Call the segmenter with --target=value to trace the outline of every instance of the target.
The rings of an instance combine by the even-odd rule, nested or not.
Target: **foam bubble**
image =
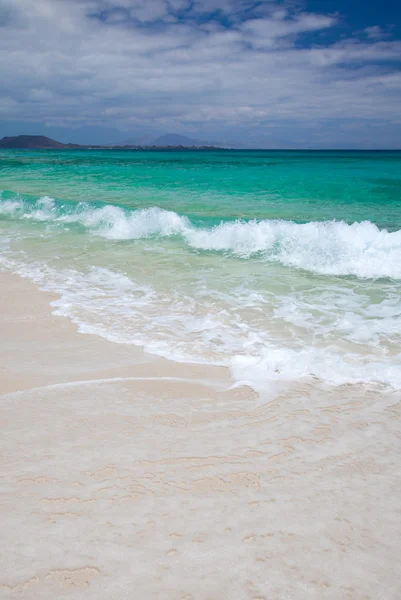
[[[271,220],[260,221],[223,223],[210,230],[185,230],[184,235],[188,243],[197,249],[226,251],[247,259],[256,254],[262,255],[265,260],[322,274],[337,275],[355,275],[362,278],[375,278],[382,277],[401,278],[401,231],[390,233],[385,230],[380,230],[371,222],[367,221],[350,225],[344,222],[312,222],[305,224],[298,224],[291,222]]]
[[[142,239],[157,236],[165,237],[181,233],[189,226],[189,221],[183,217],[172,211],[163,210],[155,207],[138,210],[133,212],[126,211],[119,207],[110,205],[99,208],[83,210],[74,214],[59,217],[58,220],[65,222],[76,222],[81,224],[98,234],[109,239],[116,240]]]
[[[22,201],[16,200],[1,200],[0,203],[0,214],[5,215],[15,215],[17,212],[22,210],[24,205]]]
[[[401,389],[400,363],[401,359],[401,353],[390,360],[378,360],[372,355],[364,357],[356,354],[342,354],[338,351],[321,348],[312,347],[295,350],[290,348],[271,345],[265,348],[259,356],[236,356],[231,359],[231,370],[238,383],[251,386],[257,389],[264,389],[269,382],[292,382],[311,378],[324,381],[332,385],[355,384],[380,384],[393,387],[395,389]]]

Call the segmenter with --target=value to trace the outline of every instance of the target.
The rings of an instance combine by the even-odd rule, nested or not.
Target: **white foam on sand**
[[[60,298],[52,302],[54,313],[70,318],[78,327],[79,332],[99,335],[112,342],[138,345],[149,353],[181,362],[204,363],[229,367],[236,381],[247,384],[259,390],[278,382],[305,379],[319,379],[334,385],[349,383],[375,383],[401,389],[401,350],[400,346],[401,314],[399,298],[389,295],[380,303],[372,307],[368,303],[364,306],[360,297],[346,290],[327,292],[331,300],[320,315],[313,315],[313,297],[283,296],[268,321],[260,316],[260,297],[253,298],[248,289],[239,289],[231,293],[207,295],[205,291],[201,302],[186,296],[157,293],[150,285],[140,285],[124,274],[97,267],[85,273],[70,269],[59,271],[37,263],[17,261],[13,258],[5,259],[3,254],[3,266],[7,263],[9,269],[36,282],[44,289],[58,294]],[[321,309],[320,298],[316,298],[316,311]],[[245,298],[247,303],[245,314],[244,309]]]

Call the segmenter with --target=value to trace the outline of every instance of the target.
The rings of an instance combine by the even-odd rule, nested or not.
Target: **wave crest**
[[[276,262],[286,266],[305,270],[324,275],[351,275],[361,278],[386,278],[401,279],[401,231],[389,232],[368,221],[350,224],[340,221],[310,222],[302,225],[291,221],[275,220],[222,222],[214,227],[196,227],[187,217],[156,207],[134,210],[126,209],[113,205],[95,206],[85,203],[74,205],[61,204],[48,197],[43,197],[34,203],[26,202],[21,199],[0,200],[0,215],[43,222],[77,223],[93,234],[113,240],[131,240],[177,236],[190,248],[200,251],[223,252],[245,259],[257,257],[268,262]]]

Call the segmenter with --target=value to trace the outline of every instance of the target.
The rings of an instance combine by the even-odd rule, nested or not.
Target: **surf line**
[[[6,397],[41,391],[47,391],[100,384],[117,383],[128,381],[168,381],[178,383],[195,383],[215,390],[216,391],[228,391],[232,386],[221,388],[206,380],[178,377],[161,376],[147,377],[140,376],[136,377],[132,376],[126,377],[105,378],[86,380],[80,380],[69,382],[64,382],[20,390],[3,394],[1,394],[2,397]]]

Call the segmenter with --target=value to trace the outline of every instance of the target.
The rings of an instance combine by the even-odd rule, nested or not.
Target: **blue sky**
[[[3,84],[0,99],[0,136],[27,133],[45,134],[60,140],[85,143],[111,143],[129,139],[141,143],[161,134],[173,132],[204,140],[253,147],[357,147],[390,148],[401,147],[401,3],[394,0],[287,0],[7,0],[0,0],[0,76]]]

